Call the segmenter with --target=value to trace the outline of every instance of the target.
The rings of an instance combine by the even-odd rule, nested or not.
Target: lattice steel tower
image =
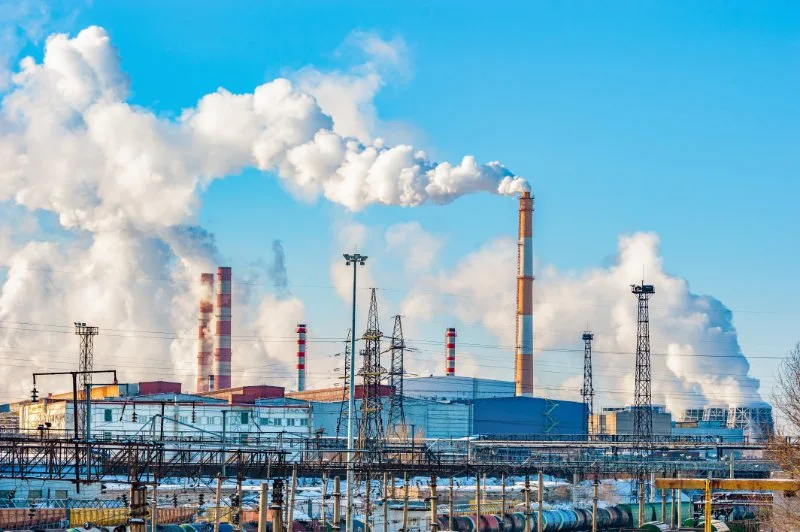
[[[346,430],[347,418],[348,414],[347,409],[348,400],[347,396],[350,371],[350,351],[352,330],[348,329],[345,345],[344,357],[345,361],[344,366],[344,372],[342,384],[342,397],[336,431],[336,438],[339,438],[343,430]]]
[[[397,435],[398,430],[405,427],[405,419],[403,402],[404,396],[403,384],[404,374],[404,360],[405,346],[402,327],[402,320],[400,315],[395,315],[394,321],[393,333],[391,339],[391,365],[389,373],[389,384],[393,389],[390,399],[388,422],[388,433],[390,431]]]
[[[99,328],[95,326],[89,326],[85,323],[79,322],[74,322],[75,330],[75,334],[79,336],[80,340],[79,367],[79,385],[85,394],[90,392],[89,388],[92,383],[92,376],[91,372],[93,368],[93,339],[99,332]],[[79,422],[81,433],[85,432],[86,414],[86,405],[85,401],[80,401],[78,405],[73,405],[73,408],[79,409]]]
[[[381,352],[380,347],[381,333],[379,328],[376,289],[372,288],[367,328],[363,336],[365,346],[361,353],[363,358],[362,368],[359,373],[362,377],[362,393],[361,414],[358,425],[358,446],[365,452],[359,453],[359,459],[371,461],[378,458],[384,437],[384,429],[381,414],[382,406],[380,385],[383,372],[380,359]]]
[[[634,436],[637,444],[649,444],[652,440],[651,357],[650,346],[648,301],[655,292],[654,286],[645,284],[643,280],[641,285],[632,285],[632,293],[637,296],[638,306],[635,381],[634,412]]]
[[[594,394],[592,378],[592,346],[593,334],[589,331],[584,331],[582,338],[584,342],[584,370],[583,387],[581,391],[581,395],[583,399],[584,413],[584,420],[583,427],[588,435],[592,434],[594,429],[593,422],[593,402]]]

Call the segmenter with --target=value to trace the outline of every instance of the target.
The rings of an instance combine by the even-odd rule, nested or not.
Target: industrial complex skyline
[[[678,79],[669,101],[661,90],[647,106],[629,96],[630,117],[607,121],[600,143],[615,155],[600,157],[582,135],[568,143],[550,115],[533,102],[522,125],[497,100],[497,87],[468,98],[463,80],[455,91],[444,78],[430,77],[431,57],[456,51],[412,29],[407,19],[391,24],[371,12],[357,24],[334,23],[312,39],[259,40],[251,51],[220,37],[213,46],[189,30],[167,37],[158,25],[140,33],[145,21],[98,5],[68,15],[53,7],[45,21],[21,10],[14,23],[40,29],[30,40],[19,39],[2,90],[0,197],[3,222],[0,228],[0,360],[18,379],[0,384],[0,399],[11,402],[27,391],[31,368],[66,369],[77,360],[71,325],[76,319],[99,327],[94,367],[115,367],[130,381],[166,379],[197,387],[197,353],[214,355],[209,344],[197,346],[200,274],[231,266],[233,328],[228,325],[232,385],[267,384],[296,388],[297,328],[303,324],[306,388],[340,384],[351,284],[340,253],[358,250],[371,256],[360,279],[358,327],[364,327],[370,287],[378,287],[381,327],[388,335],[393,314],[403,315],[411,375],[445,375],[445,330],[457,329],[456,375],[514,380],[515,367],[529,367],[519,332],[532,311],[534,395],[580,401],[584,329],[594,331],[596,405],[600,407],[632,403],[637,306],[629,285],[645,280],[658,288],[651,303],[654,402],[675,410],[769,400],[774,367],[796,340],[796,313],[788,303],[798,291],[789,274],[797,263],[797,252],[764,245],[762,235],[798,225],[795,212],[775,205],[771,217],[761,211],[767,189],[779,203],[792,166],[780,164],[783,143],[764,171],[728,160],[749,146],[749,155],[765,149],[746,135],[748,112],[768,122],[759,131],[780,129],[766,88],[733,84],[721,94],[740,107],[742,138],[719,137],[697,153],[684,147],[690,129],[649,108],[691,106],[694,93]],[[752,65],[786,43],[759,41],[752,58],[722,61],[715,71],[695,78],[699,93],[715,93],[720,76],[745,77]],[[533,262],[518,261],[518,196],[530,188],[536,202],[532,225]],[[540,55],[545,73],[557,80],[592,57],[576,45],[559,68]],[[426,85],[433,95],[452,90],[459,109],[447,105],[448,117],[421,103]],[[229,29],[245,16],[200,10],[196,17]],[[637,78],[623,69],[611,85],[587,71],[573,85],[591,79],[607,89]],[[529,306],[516,299],[517,286],[532,275],[535,289]],[[680,29],[667,20],[647,46],[656,48]],[[688,162],[664,170],[663,142]],[[535,99],[552,97],[554,88],[535,82],[527,93]],[[525,80],[532,75],[516,49],[507,56]],[[636,56],[626,66],[613,50],[598,50],[621,68],[639,68]],[[576,115],[566,113],[562,127],[592,129],[590,119],[570,125]],[[748,23],[739,28],[742,46],[756,38]],[[538,128],[550,129],[563,143],[555,150]],[[761,190],[737,191],[758,173]],[[700,72],[710,60],[700,55],[686,67]],[[714,58],[714,42],[698,40],[697,47]],[[506,114],[515,127],[505,130],[492,114]],[[465,51],[483,71],[489,72],[485,58]],[[651,127],[660,133],[634,142],[634,136]],[[687,61],[687,51],[670,50],[672,61]],[[536,40],[523,40],[520,50],[539,50]],[[510,96],[522,105],[519,87],[509,83]],[[743,231],[737,218],[746,214],[754,225]],[[696,121],[720,119],[712,108]],[[542,10],[534,15],[555,20],[560,14]],[[634,28],[622,26],[619,39],[630,38]],[[592,95],[573,96],[584,107]],[[180,16],[167,9],[162,23]],[[578,161],[597,158],[596,168]],[[731,226],[720,232],[720,217]],[[609,188],[598,194],[598,180]]]

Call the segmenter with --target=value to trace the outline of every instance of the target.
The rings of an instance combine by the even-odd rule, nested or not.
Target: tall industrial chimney
[[[455,328],[448,328],[446,331],[446,376],[455,376],[455,358],[456,354],[455,349],[455,344],[456,332]]]
[[[533,300],[533,250],[532,233],[533,201],[530,192],[523,192],[519,199],[519,232],[518,255],[517,308],[515,372],[516,396],[533,396],[533,362],[534,330],[532,306]]]
[[[213,336],[209,328],[212,319],[213,307],[212,299],[214,292],[214,273],[203,273],[200,275],[201,291],[199,306],[198,331],[198,347],[196,392],[200,393],[208,390],[209,386],[209,377],[213,372],[213,361],[214,343]]]
[[[297,371],[297,391],[305,391],[305,362],[306,340],[306,324],[298,324],[296,330],[298,336],[297,339],[297,363],[296,367]]]
[[[231,387],[231,301],[231,280],[232,276],[230,267],[219,267],[217,273],[217,300],[215,308],[216,333],[215,338],[214,365],[215,385],[216,389],[225,389]]]

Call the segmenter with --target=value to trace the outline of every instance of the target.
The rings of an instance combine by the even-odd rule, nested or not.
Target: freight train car
[[[576,508],[542,510],[541,514],[543,525],[543,532],[549,532],[584,531],[591,530],[592,522],[592,513],[590,509]],[[481,515],[479,519],[481,532],[523,532],[525,528],[526,514],[519,512],[504,516],[488,515]],[[598,508],[597,524],[599,529],[619,528],[632,526],[632,518],[629,509],[621,506]],[[477,530],[475,515],[453,517],[453,531],[458,532],[473,532]],[[538,511],[530,513],[531,529],[535,531],[539,516]],[[440,529],[445,530],[449,528],[449,521],[446,515],[438,518]]]
[[[32,509],[16,508],[2,508],[0,511],[0,530],[34,528],[58,528],[63,526],[67,521],[67,513],[65,509],[45,508]]]

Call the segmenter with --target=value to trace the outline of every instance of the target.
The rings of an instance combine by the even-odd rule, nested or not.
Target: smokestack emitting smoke
[[[201,294],[199,304],[198,336],[197,376],[196,391],[199,392],[209,391],[209,377],[213,372],[213,362],[214,340],[209,327],[212,319],[213,309],[212,296],[214,292],[214,273],[202,273],[200,277],[201,289]]]
[[[456,332],[455,328],[448,328],[446,331],[446,376],[455,376],[455,358],[456,354],[455,349],[455,344]]]
[[[231,280],[232,276],[230,267],[219,267],[217,273],[217,300],[215,310],[216,329],[214,359],[215,389],[225,389],[231,387],[231,298]]]
[[[297,371],[297,391],[305,391],[305,362],[306,340],[306,324],[298,324],[296,330],[298,335],[297,342],[297,363],[296,367]]]
[[[533,396],[533,358],[534,336],[532,304],[533,300],[533,250],[532,233],[533,199],[530,192],[523,192],[519,199],[519,231],[518,254],[517,305],[515,373],[516,396]]]

